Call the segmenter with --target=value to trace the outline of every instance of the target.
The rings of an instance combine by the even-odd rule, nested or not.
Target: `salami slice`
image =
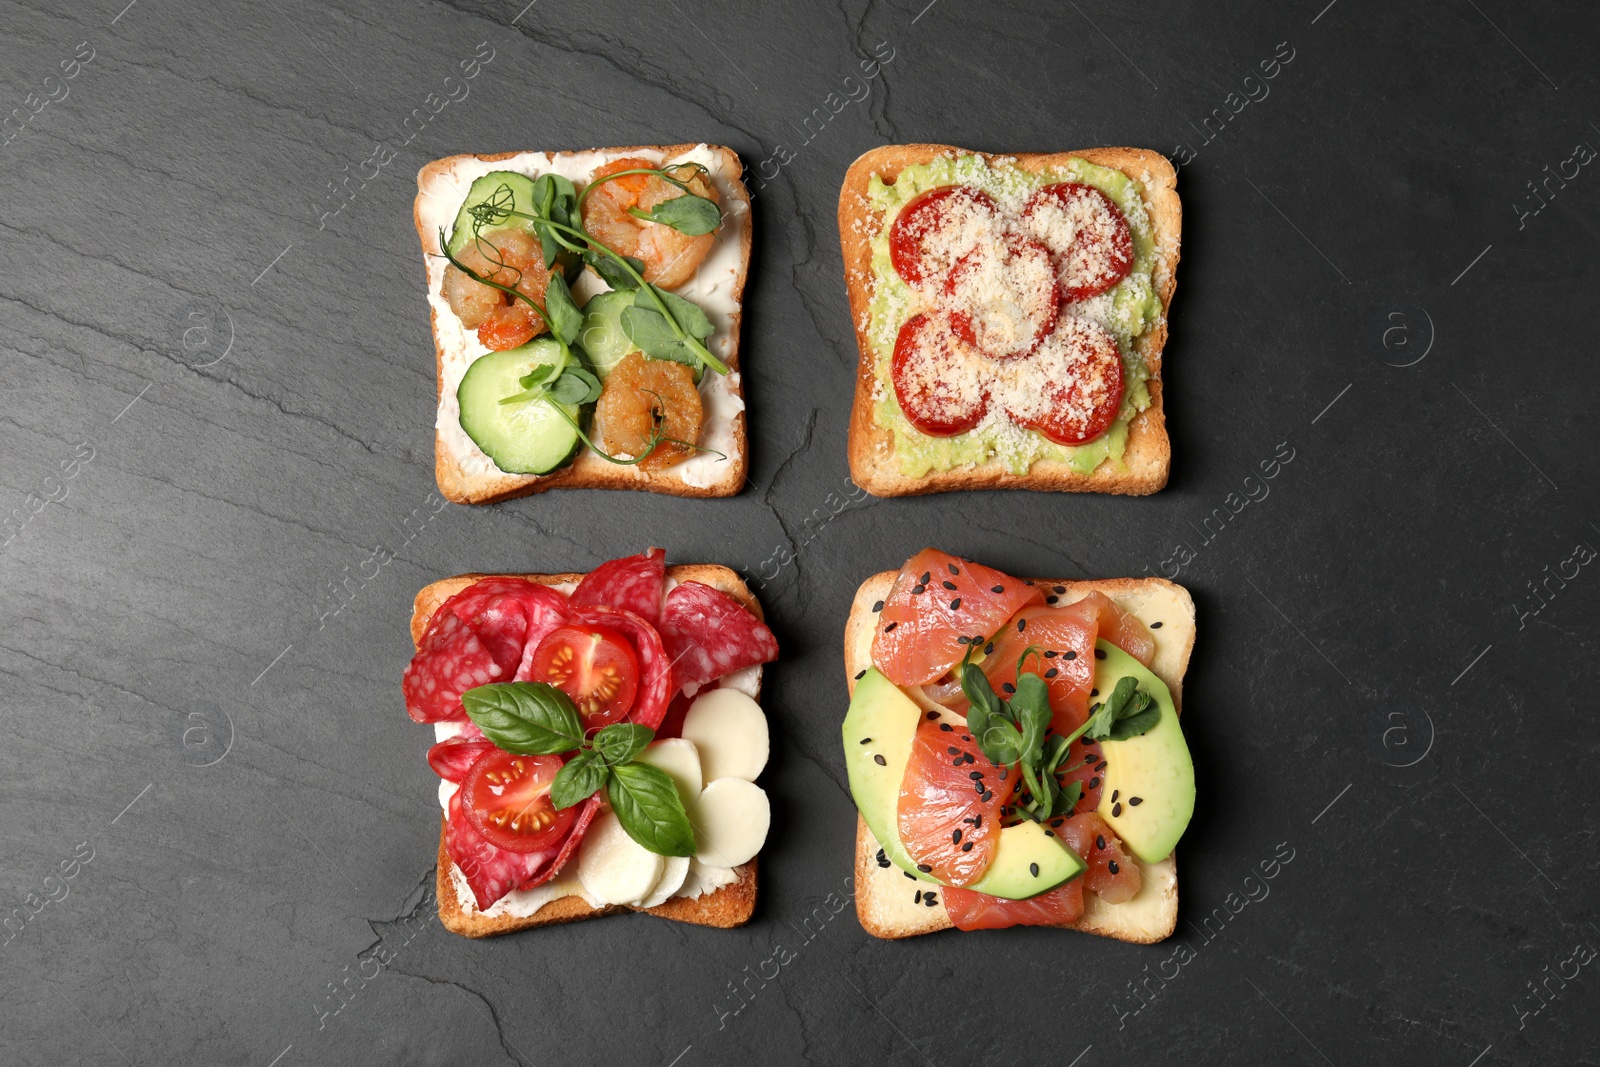
[[[591,822],[599,811],[602,803],[601,797],[598,793],[582,803],[571,829],[557,851],[554,860],[532,877],[517,887],[521,889],[530,889],[539,886],[559,873],[575,852]]]
[[[576,606],[603,606],[632,612],[653,626],[659,625],[665,582],[664,550],[652,547],[642,554],[617,559],[601,564],[582,579],[571,595],[571,605]]]
[[[500,849],[488,842],[470,823],[461,805],[458,793],[451,798],[446,821],[445,842],[446,852],[465,877],[480,911],[486,910],[506,894],[535,877],[558,857],[559,849],[553,849],[532,853],[515,853]]]
[[[444,780],[459,784],[479,757],[496,747],[493,743],[481,738],[481,731],[477,740],[463,737],[453,737],[437,743],[430,748],[427,754],[428,765]]]
[[[632,643],[639,660],[640,678],[633,708],[628,717],[629,721],[652,728],[659,726],[667,710],[671,695],[676,689],[673,683],[674,671],[661,634],[655,627],[633,612],[609,607],[591,606],[575,608],[571,617],[576,622],[609,628],[624,635]]]
[[[661,637],[671,658],[675,691],[691,684],[703,684],[745,667],[770,662],[778,658],[778,644],[771,630],[740,602],[711,586],[691,581],[677,585],[667,595],[662,614]]]
[[[510,681],[521,662],[528,625],[526,615],[519,609],[478,616],[470,621],[451,614],[426,633],[421,647],[406,669],[402,685],[408,714],[416,722],[460,721],[467,718],[460,699],[464,691],[475,686],[498,681]]]
[[[514,578],[489,578],[466,588],[442,604],[434,615],[405,674],[402,686],[409,715],[417,722],[460,721],[467,719],[459,698],[464,691],[477,685],[521,679],[531,666],[532,654],[539,640],[566,620],[568,613],[567,597],[550,587]]]

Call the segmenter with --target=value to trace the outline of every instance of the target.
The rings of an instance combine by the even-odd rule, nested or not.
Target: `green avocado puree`
[[[1157,253],[1139,183],[1118,171],[1072,157],[1064,166],[1037,174],[1005,165],[991,166],[982,156],[964,155],[906,167],[889,186],[876,175],[870,177],[868,197],[873,210],[882,213],[884,224],[871,243],[875,290],[870,306],[869,338],[878,382],[874,415],[893,435],[900,472],[908,477],[999,460],[1013,475],[1024,475],[1037,460],[1062,462],[1083,475],[1108,461],[1121,467],[1131,419],[1149,406],[1148,369],[1131,344],[1161,320],[1163,308],[1152,279]],[[951,184],[965,184],[986,191],[1004,208],[1018,209],[1033,189],[1063,181],[1083,182],[1101,191],[1120,207],[1130,224],[1135,258],[1128,276],[1107,294],[1071,306],[1071,312],[1098,322],[1117,339],[1124,366],[1125,395],[1117,420],[1101,438],[1079,446],[1060,446],[1032,431],[1018,427],[1000,415],[967,432],[946,439],[927,436],[908,423],[896,400],[889,370],[897,331],[909,315],[917,297],[890,265],[888,230],[901,207],[923,191]]]

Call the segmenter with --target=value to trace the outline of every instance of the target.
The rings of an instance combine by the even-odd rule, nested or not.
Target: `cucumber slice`
[[[520,380],[542,364],[550,368],[547,380],[555,379],[567,365],[556,342],[544,337],[514,349],[486,354],[475,361],[464,374],[457,393],[462,429],[501,471],[516,474],[544,474],[568,463],[583,447],[577,428],[547,398],[501,405],[503,399],[525,391]],[[561,410],[580,426],[586,422],[593,406],[560,405]]]
[[[612,290],[595,295],[583,306],[584,318],[579,337],[584,350],[593,362],[596,375],[603,381],[616,364],[635,347],[623,331],[620,322],[623,311],[633,305],[636,294],[632,291]]]
[[[456,218],[448,242],[448,248],[452,255],[459,255],[472,239],[474,222],[469,212],[471,208],[489,200],[503,187],[508,188],[512,195],[511,201],[503,206],[527,212],[534,203],[532,179],[522,174],[509,171],[496,171],[487,174],[474,181]],[[503,223],[483,228],[481,234],[491,234],[495,231],[514,228],[531,231],[531,225],[527,220],[508,218]]]

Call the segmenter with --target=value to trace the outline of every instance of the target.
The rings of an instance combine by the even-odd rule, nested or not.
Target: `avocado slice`
[[[868,669],[858,682],[843,726],[843,739],[852,794],[860,813],[892,863],[922,881],[941,885],[935,878],[918,870],[898,837],[897,816],[899,792],[922,711],[907,695],[875,669]],[[1031,821],[1001,829],[994,857],[982,879],[967,888],[1007,899],[1025,899],[1053,888],[1086,870],[1080,858],[1040,825]]]
[[[1108,695],[1122,677],[1132,675],[1162,710],[1158,723],[1142,735],[1122,741],[1101,741],[1106,767],[1098,813],[1142,862],[1158,863],[1170,854],[1192,818],[1195,797],[1193,765],[1167,685],[1136,660],[1104,639],[1096,642],[1097,654],[1095,688]]]

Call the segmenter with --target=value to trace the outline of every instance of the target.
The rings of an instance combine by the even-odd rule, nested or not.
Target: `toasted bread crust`
[[[749,460],[745,411],[734,416],[734,435],[739,454],[720,479],[707,487],[688,485],[669,468],[655,473],[608,463],[584,449],[573,462],[549,474],[535,476],[500,473],[487,476],[470,475],[450,458],[442,440],[435,434],[436,480],[442,494],[454,503],[489,504],[558,488],[637,489],[677,496],[707,498],[737,495],[747,479]],[[419,194],[414,202],[414,223],[423,247],[425,269],[428,256],[439,254],[437,235],[424,231],[420,203],[430,180],[461,159],[497,162],[524,154],[520,151],[492,154],[460,154],[435,160],[423,166],[418,173]],[[732,316],[733,347],[726,361],[731,374],[739,371],[739,338],[742,321],[742,294],[748,277],[753,228],[747,221],[741,228],[741,266],[732,296],[739,306]],[[750,195],[742,180],[743,164],[733,149],[707,144],[721,158],[720,175],[727,183],[747,216],[750,208]],[[696,148],[697,144],[597,148],[619,158],[642,151],[660,152],[667,160]],[[439,340],[438,309],[430,308],[430,325],[436,348],[436,390],[442,395],[444,355]],[[552,152],[546,154],[552,159],[572,153]],[[742,399],[742,381],[732,391]]]
[[[436,872],[436,895],[441,923],[452,932],[476,939],[536,927],[637,911],[692,924],[728,928],[744,925],[753,914],[758,891],[757,858],[737,868],[738,880],[696,899],[674,898],[648,910],[617,905],[593,909],[581,896],[565,897],[546,904],[531,916],[487,915],[465,909],[451,874],[453,863],[445,849],[445,820],[442,813]],[[576,573],[501,575],[470,573],[436,581],[417,592],[410,628],[414,645],[418,643],[435,611],[451,596],[488,577],[521,577],[547,586],[580,581],[583,575]],[[713,586],[741,601],[758,619],[762,617],[761,606],[737,573],[721,565],[668,566],[666,576],[680,582],[693,580]]]
[[[879,844],[858,814],[854,862],[857,914],[863,929],[880,939],[900,939],[954,928],[943,905],[918,908],[908,914],[892,907],[892,893],[903,888],[898,877],[885,878],[875,858]],[[1170,936],[1176,925],[1178,898],[1175,858],[1171,856],[1157,865],[1139,864],[1151,899],[1136,912],[1123,905],[1107,905],[1087,893],[1084,914],[1077,922],[1060,927],[1136,943],[1155,943]],[[1131,611],[1154,592],[1161,591],[1176,609],[1177,618],[1163,616],[1162,634],[1170,638],[1176,625],[1185,628],[1182,636],[1166,655],[1158,656],[1158,674],[1171,690],[1175,708],[1181,712],[1181,684],[1194,645],[1194,605],[1185,588],[1162,578],[1083,580],[1034,579],[1038,585],[1065,586],[1064,601],[1070,602],[1091,591],[1099,591]],[[849,689],[853,692],[857,673],[871,665],[869,651],[877,617],[872,605],[886,597],[898,572],[886,571],[871,576],[858,589],[845,627],[844,657]]]
[[[1179,254],[1181,206],[1176,190],[1176,173],[1167,158],[1150,150],[1112,147],[1053,153],[1025,153],[1004,157],[940,144],[887,145],[861,155],[849,168],[841,188],[838,215],[846,282],[860,355],[849,432],[848,454],[853,481],[876,496],[905,496],[963,489],[1012,488],[1147,496],[1166,486],[1172,454],[1165,424],[1161,364]],[[1015,475],[998,461],[907,477],[899,472],[892,433],[874,417],[875,361],[868,335],[869,307],[873,293],[871,238],[885,223],[868,203],[868,182],[874,174],[891,181],[903,169],[948,154],[975,155],[1035,172],[1057,167],[1073,156],[1118,170],[1140,183],[1156,241],[1155,288],[1162,302],[1162,320],[1133,343],[1150,370],[1150,407],[1131,420],[1122,469],[1107,461],[1085,476],[1056,461],[1036,461],[1024,475]]]

